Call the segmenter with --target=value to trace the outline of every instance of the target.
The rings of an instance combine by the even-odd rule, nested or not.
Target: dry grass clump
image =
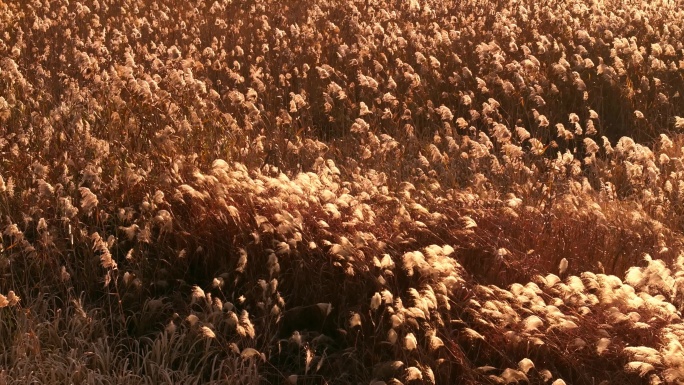
[[[684,305],[683,199],[684,193],[683,9],[680,1],[500,1],[270,1],[33,1],[0,2],[0,355],[0,383],[359,383],[363,384],[534,383],[684,383],[682,312]]]

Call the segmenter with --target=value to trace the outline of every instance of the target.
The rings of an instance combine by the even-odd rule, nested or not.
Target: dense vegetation
[[[684,236],[684,9],[681,1],[475,0],[350,0],[346,1],[204,0],[4,0],[0,8],[0,383],[237,384],[448,384],[452,383],[649,384],[684,383]]]

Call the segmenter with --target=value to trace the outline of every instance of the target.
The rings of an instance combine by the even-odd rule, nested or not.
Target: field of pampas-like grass
[[[504,0],[493,2],[474,0],[0,0],[0,384],[414,384],[682,384],[684,379],[684,5],[683,0]]]

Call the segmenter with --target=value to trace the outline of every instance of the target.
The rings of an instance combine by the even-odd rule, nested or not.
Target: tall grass
[[[681,320],[684,265],[681,198],[684,187],[683,16],[682,2],[482,1],[178,1],[33,1],[0,2],[0,383],[413,383],[678,383],[684,381]]]

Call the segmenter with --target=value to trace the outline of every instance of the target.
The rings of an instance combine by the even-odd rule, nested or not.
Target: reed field
[[[0,384],[395,384],[684,384],[684,4],[683,0],[497,0],[0,0]]]

